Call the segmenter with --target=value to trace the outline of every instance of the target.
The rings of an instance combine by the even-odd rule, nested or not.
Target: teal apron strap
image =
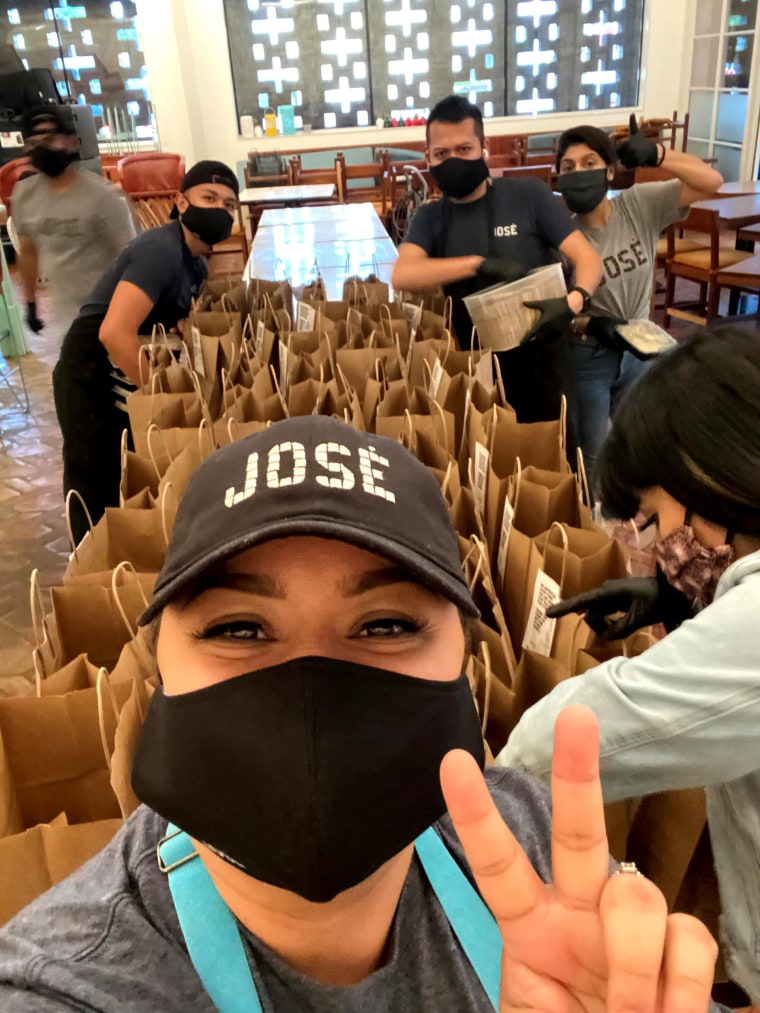
[[[460,944],[477,975],[494,1009],[498,1011],[501,972],[502,940],[495,920],[478,893],[472,886],[435,830],[431,826],[415,840],[416,850],[432,888],[438,899]]]
[[[173,901],[192,962],[206,990],[221,1013],[261,1013],[262,1008],[235,920],[196,853],[188,835],[169,823],[166,836],[158,844],[158,860],[161,871],[167,873]],[[416,839],[415,847],[430,884],[457,938],[480,981],[494,1009],[498,1009],[502,948],[501,938],[495,920],[432,826]]]
[[[173,901],[192,962],[206,990],[221,1013],[261,1013],[262,1008],[235,920],[198,856],[188,835],[169,823],[166,835],[158,845],[158,858],[160,870],[167,873]]]

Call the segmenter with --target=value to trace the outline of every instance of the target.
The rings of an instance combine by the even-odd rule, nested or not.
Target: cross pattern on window
[[[437,98],[458,92],[480,106],[486,116],[608,108],[637,101],[644,0],[459,0],[445,4],[437,0],[315,0],[272,3],[261,0],[224,0],[239,113],[259,115],[261,105],[293,104],[302,121],[316,127],[367,125],[378,116],[404,119],[427,115]]]

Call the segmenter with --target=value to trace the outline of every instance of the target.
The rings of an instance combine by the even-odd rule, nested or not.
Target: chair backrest
[[[119,180],[124,191],[133,198],[174,195],[178,192],[185,172],[185,156],[162,152],[143,152],[122,157],[118,162]]]
[[[289,168],[290,184],[295,185],[320,184],[332,184],[338,189],[339,168],[337,157],[332,168],[324,168],[304,169],[301,163],[300,156],[295,156],[290,159],[288,164]]]
[[[717,271],[719,264],[720,236],[720,218],[717,210],[692,206],[687,217],[677,223],[677,227],[669,228],[667,232],[668,249],[667,254],[668,260],[672,259],[675,254],[675,247],[676,229],[686,231],[703,233],[709,236],[710,244],[710,271]]]
[[[512,178],[530,177],[540,179],[548,185],[551,185],[554,168],[549,164],[539,164],[535,165],[521,165],[508,167],[498,168],[491,172],[493,176],[507,179]]]
[[[29,176],[38,173],[27,157],[22,157],[11,160],[0,167],[0,199],[10,214],[11,212],[11,200],[13,189],[18,181]]]
[[[339,152],[336,161],[338,172],[338,199],[340,203],[355,202],[368,202],[385,203],[386,197],[385,170],[382,161],[363,164],[347,164],[343,153]],[[348,181],[359,181],[362,185],[351,187]]]
[[[520,151],[516,149],[508,153],[496,154],[489,155],[487,162],[489,169],[510,168],[522,165],[522,156]]]

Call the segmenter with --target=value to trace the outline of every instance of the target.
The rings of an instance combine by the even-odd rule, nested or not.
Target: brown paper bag
[[[29,830],[0,840],[0,926],[6,923],[27,905],[54,885],[67,877],[106,846],[121,826],[121,819],[109,819],[69,826],[64,818],[47,825],[38,825]]]
[[[520,494],[513,521],[516,528],[531,537],[538,536],[556,522],[575,527],[580,527],[580,506],[577,483],[574,476],[568,473],[549,471],[529,466],[522,469],[520,480]]]

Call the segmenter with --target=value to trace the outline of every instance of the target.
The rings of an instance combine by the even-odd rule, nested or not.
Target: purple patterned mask
[[[695,607],[705,607],[713,601],[719,580],[722,575],[735,559],[735,551],[732,545],[726,544],[713,548],[707,548],[699,542],[689,521],[691,515],[687,514],[686,522],[677,528],[656,545],[656,553],[658,564],[669,584],[684,594]]]

